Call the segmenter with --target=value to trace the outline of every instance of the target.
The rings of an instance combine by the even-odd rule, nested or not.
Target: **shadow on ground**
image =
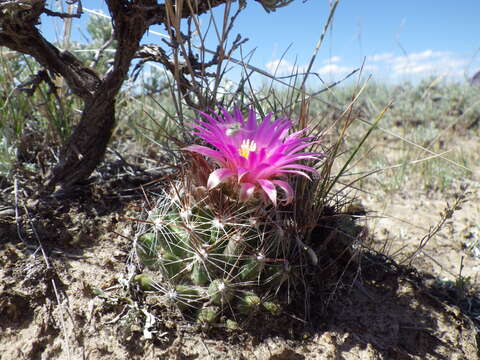
[[[381,255],[368,254],[358,259],[358,265],[334,285],[336,291],[321,286],[310,294],[310,322],[303,322],[301,312],[292,307],[276,318],[259,318],[246,330],[211,329],[207,331],[164,313],[164,309],[139,298],[132,299],[103,296],[99,289],[106,293],[121,288],[130,251],[135,217],[142,211],[142,193],[138,183],[155,180],[142,178],[139,182],[125,182],[123,188],[117,183],[106,189],[90,184],[73,197],[60,197],[43,200],[30,199],[27,191],[22,198],[25,205],[20,223],[11,217],[0,219],[0,359],[118,359],[122,358],[141,359],[159,358],[196,359],[212,358],[259,359],[478,359],[477,332],[474,322],[456,306],[443,300],[436,289],[426,286],[431,276],[417,274],[414,270],[399,267]],[[154,314],[156,318],[145,332],[148,314]]]

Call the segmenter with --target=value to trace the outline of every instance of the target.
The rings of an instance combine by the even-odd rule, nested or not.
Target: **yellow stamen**
[[[244,139],[239,150],[240,157],[241,156],[245,158],[248,159],[249,155],[249,153],[255,151],[256,149],[256,143],[252,140],[246,139],[245,141]]]

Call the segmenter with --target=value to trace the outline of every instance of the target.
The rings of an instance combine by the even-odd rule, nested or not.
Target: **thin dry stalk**
[[[451,219],[456,211],[461,210],[461,205],[467,201],[467,186],[462,186],[460,193],[456,194],[454,203],[451,206],[448,202],[445,208],[440,215],[440,219],[437,224],[433,226],[429,229],[428,233],[423,236],[414,252],[407,256],[398,263],[402,264],[408,262],[410,266],[417,255],[424,249],[432,238],[442,230],[446,222]]]

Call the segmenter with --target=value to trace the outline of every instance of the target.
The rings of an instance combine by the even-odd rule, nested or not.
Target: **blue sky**
[[[366,57],[365,73],[371,74],[377,81],[415,81],[427,76],[443,76],[452,80],[462,80],[480,69],[480,1],[476,0],[416,0],[391,1],[379,0],[341,0],[335,14],[333,25],[326,36],[313,68],[325,81],[338,80],[362,64]],[[258,2],[247,0],[247,7],[238,19],[233,35],[239,33],[251,40],[243,47],[244,53],[255,48],[251,64],[270,72],[277,70],[278,75],[290,74],[295,63],[301,71],[308,63],[328,16],[329,0],[294,0],[292,4],[268,14]],[[84,8],[107,10],[102,0],[83,0]],[[41,30],[51,39],[54,34],[51,22],[45,20]],[[85,19],[90,15],[86,13],[83,20],[74,20],[74,33],[85,25]],[[143,42],[159,42],[161,38],[151,33]],[[280,61],[283,52],[290,46],[286,56]],[[222,8],[215,11],[221,18]],[[51,7],[58,2],[51,0]]]

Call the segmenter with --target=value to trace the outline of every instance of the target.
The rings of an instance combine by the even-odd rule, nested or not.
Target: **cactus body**
[[[173,185],[174,191],[161,194],[154,209],[150,211],[147,220],[147,228],[137,237],[136,250],[138,261],[150,270],[148,277],[143,274],[135,276],[134,280],[145,290],[155,290],[154,277],[158,274],[157,282],[162,284],[163,291],[168,303],[175,303],[180,310],[196,309],[196,318],[199,323],[208,324],[233,315],[236,322],[237,316],[247,317],[253,312],[261,311],[270,312],[260,299],[272,292],[286,270],[275,261],[268,263],[267,258],[274,258],[278,252],[278,238],[258,215],[253,216],[244,205],[217,190],[212,193],[194,191],[191,185],[178,182]]]

